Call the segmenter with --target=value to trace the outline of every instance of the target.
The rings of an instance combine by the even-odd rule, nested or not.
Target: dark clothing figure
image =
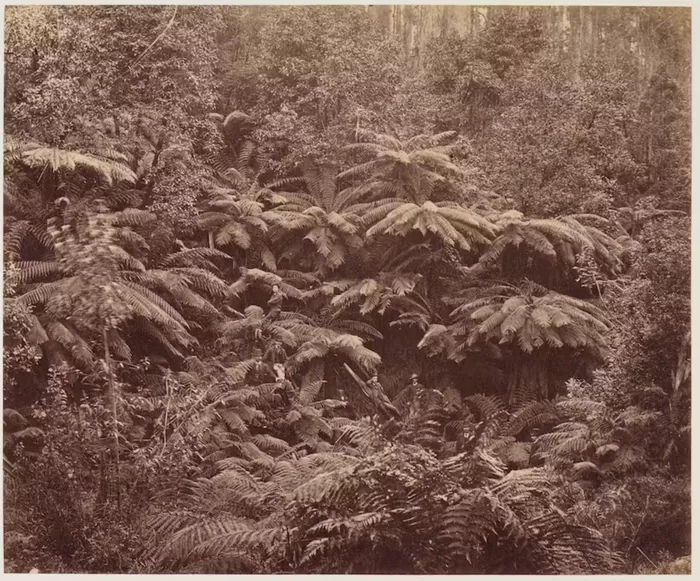
[[[400,409],[403,413],[413,413],[414,403],[419,391],[424,389],[424,386],[418,382],[418,377],[414,374],[411,378],[410,383],[396,395],[393,401],[394,405]]]
[[[273,288],[273,293],[267,304],[268,304],[269,309],[267,317],[271,320],[275,320],[280,316],[282,303],[284,299],[284,295],[277,286]]]
[[[426,389],[425,386],[418,381],[418,377],[415,373],[411,378],[411,382],[397,396],[394,401],[395,405],[407,411],[411,416],[423,413],[431,409],[445,406],[447,402],[444,396],[440,391],[433,389]]]
[[[296,391],[291,381],[285,379],[281,380],[277,379],[276,384],[275,391],[273,392],[281,397],[282,404],[286,407],[288,407],[293,399],[295,399],[296,395]]]
[[[411,383],[409,387],[410,387],[414,397],[419,393],[425,390],[425,386],[419,382],[416,381]]]
[[[375,375],[366,382],[367,390],[366,394],[378,411],[388,419],[392,417],[399,419],[401,416],[399,412],[392,404],[385,394],[382,386]]]

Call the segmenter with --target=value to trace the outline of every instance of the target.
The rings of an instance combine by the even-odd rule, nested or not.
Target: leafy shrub
[[[597,497],[580,502],[575,508],[578,521],[601,531],[616,549],[624,555],[628,572],[649,571],[649,564],[653,567],[661,561],[667,561],[690,553],[690,515],[687,509],[690,501],[690,484],[687,478],[670,479],[664,474],[659,475],[633,476],[605,487]]]
[[[34,566],[43,572],[133,572],[136,566],[134,558],[137,539],[132,526],[134,515],[138,513],[143,497],[127,491],[125,483],[117,480],[106,458],[106,445],[101,442],[100,434],[106,431],[109,414],[99,406],[83,405],[80,412],[68,404],[59,373],[50,384],[41,405],[36,407],[30,420],[43,429],[45,445],[40,454],[25,454],[21,448],[15,451],[16,459],[13,471],[5,476],[5,496],[8,508],[5,521],[6,538],[22,539],[22,543],[10,543],[6,548],[6,566],[14,569]],[[123,489],[120,495],[117,486]]]

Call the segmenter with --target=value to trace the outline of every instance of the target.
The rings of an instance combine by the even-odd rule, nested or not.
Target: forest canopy
[[[669,8],[354,6],[76,6],[9,6],[5,10],[4,268],[3,354],[5,567],[8,572],[113,573],[601,574],[690,572],[690,9]]]

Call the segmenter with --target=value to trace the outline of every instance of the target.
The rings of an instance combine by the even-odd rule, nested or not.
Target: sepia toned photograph
[[[691,8],[657,6],[349,5],[32,5],[4,6],[3,316],[3,544],[5,573],[489,575],[691,574]]]

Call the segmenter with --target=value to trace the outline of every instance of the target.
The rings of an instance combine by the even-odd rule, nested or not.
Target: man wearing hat
[[[411,414],[415,413],[414,403],[418,392],[423,390],[424,386],[420,383],[418,374],[414,373],[410,376],[408,385],[406,385],[393,400],[393,404],[402,411]]]
[[[366,383],[368,390],[365,394],[367,395],[370,400],[382,414],[389,418],[401,418],[400,414],[396,408],[391,403],[384,392],[383,387],[378,379],[378,373],[375,371]]]
[[[399,397],[403,395],[406,399],[404,401],[408,408],[410,415],[415,415],[436,407],[441,407],[445,405],[445,399],[442,393],[434,389],[427,389],[420,383],[418,374],[411,374],[409,385],[402,392]]]
[[[413,373],[410,378],[410,384],[416,392],[419,389],[423,389],[424,387],[423,385],[419,383],[419,378],[418,374],[414,373]]]
[[[410,381],[409,386],[412,392],[412,396],[409,405],[409,411],[410,415],[414,415],[422,411],[423,406],[421,405],[425,391],[424,385],[420,383],[418,374],[413,373],[408,381]]]

